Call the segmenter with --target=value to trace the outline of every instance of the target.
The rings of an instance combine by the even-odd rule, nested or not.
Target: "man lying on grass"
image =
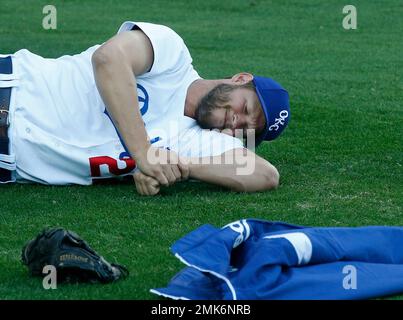
[[[239,191],[261,191],[275,188],[279,182],[279,173],[273,165],[250,150],[264,140],[274,140],[287,126],[290,117],[288,93],[274,80],[241,72],[229,79],[203,80],[193,68],[191,56],[181,37],[168,27],[147,23],[124,22],[116,35],[102,45],[93,46],[80,54],[52,59],[45,59],[24,49],[12,55],[1,55],[0,60],[0,182],[33,182],[56,185],[75,184],[89,185],[98,179],[133,175],[137,190],[140,194],[153,195],[159,192],[161,186],[168,186],[190,177]],[[243,147],[246,140],[248,148]]]

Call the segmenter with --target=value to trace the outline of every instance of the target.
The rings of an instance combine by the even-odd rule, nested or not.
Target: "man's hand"
[[[183,181],[189,179],[189,166],[182,161],[175,152],[159,148],[150,147],[146,156],[141,156],[136,158],[137,168],[140,169],[136,171],[133,176],[138,193],[145,195],[154,195],[158,193],[161,185],[167,186],[179,181]],[[158,177],[164,181],[168,181],[168,183],[162,183],[156,178]]]
[[[160,190],[160,185],[157,180],[144,174],[139,170],[138,170],[133,174],[133,178],[135,182],[136,188],[138,193],[142,195],[149,195],[149,196],[158,194]]]
[[[138,169],[147,176],[155,179],[160,185],[167,186],[171,185],[177,181],[187,179],[189,174],[189,170],[179,160],[178,156],[175,152],[166,150],[161,148],[156,148],[151,146],[144,152],[138,153],[135,158]]]

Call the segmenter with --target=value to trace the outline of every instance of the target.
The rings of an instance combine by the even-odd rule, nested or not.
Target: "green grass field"
[[[290,92],[292,117],[289,127],[277,141],[262,144],[256,151],[278,167],[281,177],[281,186],[273,192],[248,194],[230,192],[218,187],[196,182],[186,182],[162,191],[160,195],[150,198],[137,195],[133,184],[111,184],[86,187],[78,186],[58,187],[34,185],[0,185],[0,299],[155,299],[148,289],[163,286],[184,266],[170,254],[169,247],[177,239],[205,223],[221,226],[239,218],[259,218],[313,226],[403,225],[402,199],[403,83],[403,3],[398,0],[380,1],[354,1],[358,14],[358,30],[343,30],[342,25],[344,1],[295,0],[291,1],[260,0],[146,1],[121,0],[117,6],[114,1],[51,0],[57,9],[58,30],[42,29],[42,8],[48,1],[25,1],[2,0],[0,10],[0,53],[12,53],[24,47],[47,58],[77,53],[112,36],[124,20],[145,21],[168,25],[178,32],[186,42],[193,57],[195,68],[203,78],[220,78],[242,71],[246,71],[275,78]],[[108,285],[60,285],[57,290],[43,290],[41,279],[31,279],[20,261],[20,252],[23,244],[46,226],[61,226],[75,231],[108,260],[126,265],[132,273],[127,280]]]

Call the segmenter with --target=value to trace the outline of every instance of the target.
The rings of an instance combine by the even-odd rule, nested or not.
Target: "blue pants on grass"
[[[333,228],[320,228],[306,227],[254,219],[243,219],[229,224],[221,229],[208,225],[204,225],[183,237],[172,246],[171,252],[187,266],[170,280],[168,287],[150,290],[154,293],[176,299],[212,299],[217,300],[254,299],[367,299],[403,293],[403,227],[371,226],[367,227]]]

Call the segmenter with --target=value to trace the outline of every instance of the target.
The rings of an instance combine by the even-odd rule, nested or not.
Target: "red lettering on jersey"
[[[100,156],[96,157],[89,158],[90,165],[91,171],[91,177],[101,177],[101,173],[100,166],[103,165],[107,165],[110,173],[116,175],[121,175],[132,172],[136,166],[136,161],[131,158],[123,158],[119,160],[126,162],[126,167],[122,169],[118,168],[118,164],[117,160],[111,157],[105,156]]]

